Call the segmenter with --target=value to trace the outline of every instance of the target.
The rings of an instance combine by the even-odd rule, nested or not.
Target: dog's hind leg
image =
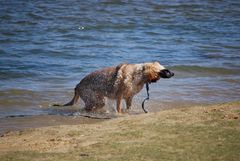
[[[97,109],[95,110],[103,108],[105,105],[105,100],[103,96],[99,94],[98,94],[94,91],[90,89],[86,90],[84,90],[84,94],[83,92],[81,97],[85,104],[85,108],[87,111],[91,111]]]
[[[101,95],[96,95],[95,102],[95,104],[94,105],[97,110],[103,108],[105,105],[105,100],[103,96]]]
[[[105,105],[105,101],[103,100],[96,102],[87,102],[85,103],[85,107],[86,111],[89,111],[87,112],[98,110],[104,107]]]
[[[93,104],[87,102],[86,104],[85,102],[85,109],[87,112],[91,112],[93,110],[94,106]]]
[[[94,101],[89,93],[90,92],[87,92],[88,94],[81,95],[83,96],[81,97],[83,101],[85,104],[85,110],[89,112],[93,110],[94,106]]]

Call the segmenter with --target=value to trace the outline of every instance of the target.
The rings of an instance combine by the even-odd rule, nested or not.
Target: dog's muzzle
[[[174,76],[174,73],[167,69],[162,69],[164,70],[161,70],[159,74],[161,78],[170,78]]]

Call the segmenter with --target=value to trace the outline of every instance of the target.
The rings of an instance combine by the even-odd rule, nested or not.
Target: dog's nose
[[[174,74],[174,73],[168,70],[169,69],[163,69],[165,70],[161,70],[159,74],[161,78],[170,78],[175,75]]]

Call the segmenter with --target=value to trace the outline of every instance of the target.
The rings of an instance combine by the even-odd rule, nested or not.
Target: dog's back
[[[114,83],[116,80],[117,72],[117,68],[115,67],[110,67],[99,70],[98,70],[88,75],[83,79],[80,82],[76,87],[78,91],[79,91],[81,95],[86,94],[85,92],[90,90],[95,91],[99,94],[103,95],[107,97],[114,98],[115,91],[114,90]]]

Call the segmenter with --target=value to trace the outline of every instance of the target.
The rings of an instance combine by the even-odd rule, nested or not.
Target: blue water
[[[71,99],[75,85],[87,74],[97,69],[122,63],[139,63],[157,60],[175,72],[175,77],[168,80],[162,80],[150,86],[151,103],[159,105],[155,109],[160,110],[168,106],[191,104],[203,104],[240,100],[240,2],[235,0],[221,1],[210,0],[182,1],[136,1],[111,0],[101,1],[77,1],[73,0],[63,1],[14,1],[2,0],[0,4],[0,118],[12,115],[35,115],[48,113],[52,109],[48,105],[55,102],[64,103]],[[134,109],[140,108],[140,104],[146,94],[144,89],[134,100]]]

